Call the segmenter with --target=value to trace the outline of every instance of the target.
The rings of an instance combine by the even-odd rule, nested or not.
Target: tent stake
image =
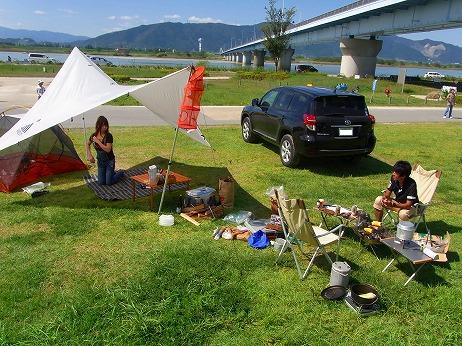
[[[164,196],[165,194],[168,181],[168,178],[172,162],[174,151],[176,144],[178,132],[179,130],[177,126],[175,130],[175,135],[171,153],[168,164],[167,170],[164,181],[163,189],[159,206],[158,214],[160,215],[163,203]]]

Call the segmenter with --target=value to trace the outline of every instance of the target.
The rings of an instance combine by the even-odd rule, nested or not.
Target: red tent
[[[46,130],[0,152],[0,191],[6,192],[10,192],[16,188],[26,186],[39,181],[41,177],[49,176],[62,173],[87,169],[86,165],[82,162],[77,153],[71,140],[65,133],[60,126],[56,125]],[[14,116],[7,115],[5,110],[0,116],[0,137],[8,130],[20,119]]]

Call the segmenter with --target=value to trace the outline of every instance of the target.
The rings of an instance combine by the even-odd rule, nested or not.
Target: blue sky
[[[250,25],[264,21],[266,0],[234,0],[230,1],[210,0],[193,1],[189,0],[136,0],[120,1],[98,0],[80,0],[76,1],[62,0],[1,0],[0,5],[0,26],[17,29],[46,30],[94,37],[109,32],[122,30],[144,24],[151,24],[169,21],[176,22],[217,22],[238,25]],[[298,0],[279,0],[277,6],[294,7],[298,10],[295,18],[296,22],[307,19],[353,2],[353,0]],[[404,37],[415,39],[428,38],[462,46],[462,29],[452,29],[454,30],[438,31],[408,35]]]

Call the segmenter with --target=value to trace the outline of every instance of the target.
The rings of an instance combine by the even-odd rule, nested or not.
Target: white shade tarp
[[[132,86],[121,86],[108,76],[93,62],[78,49],[74,48],[64,64],[43,95],[26,114],[6,133],[0,139],[0,150],[16,144],[51,127],[128,93],[132,95],[155,114],[171,125],[175,127],[184,92],[184,88],[189,78],[190,68],[184,69],[147,84]],[[209,145],[198,129],[189,131],[183,131],[190,137],[205,145]]]
[[[184,96],[184,88],[188,82],[191,70],[192,68],[188,67],[152,82],[130,93],[130,95],[141,103],[155,114],[173,127],[177,127],[177,123],[179,114],[179,110]],[[202,134],[199,128],[189,130],[179,129],[193,139],[205,145],[210,146]]]
[[[95,64],[82,53],[78,48],[74,48],[64,64],[43,95],[26,114],[23,118],[19,121],[6,133],[0,139],[0,151],[60,123],[134,90],[143,86],[123,86],[119,85],[107,75]]]

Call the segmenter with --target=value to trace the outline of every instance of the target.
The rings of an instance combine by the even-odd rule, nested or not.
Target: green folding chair
[[[301,281],[307,276],[312,266],[315,259],[319,254],[323,253],[327,261],[332,265],[332,261],[325,248],[326,246],[337,243],[337,249],[336,254],[337,258],[344,226],[341,224],[331,230],[327,230],[318,226],[314,225],[310,222],[304,201],[299,199],[286,199],[281,197],[275,189],[274,193],[278,202],[278,210],[286,240],[280,251],[276,260],[277,264],[284,254],[289,249],[294,261]],[[304,271],[301,266],[295,250],[297,246],[303,255],[307,256],[309,260],[308,265]],[[315,250],[312,254],[304,252],[303,248],[306,244]]]

